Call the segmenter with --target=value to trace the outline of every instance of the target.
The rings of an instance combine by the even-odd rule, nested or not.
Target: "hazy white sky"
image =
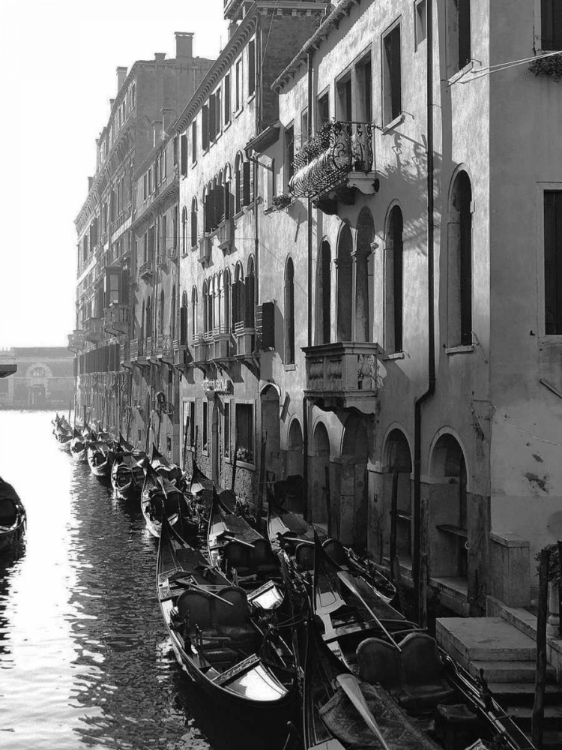
[[[116,67],[130,68],[136,59],[152,59],[155,52],[166,52],[168,57],[175,57],[175,31],[194,32],[194,55],[215,58],[228,38],[222,14],[224,0],[93,0],[0,0],[0,68],[2,72],[0,130],[3,158],[0,197],[0,347],[67,345],[67,336],[74,328],[76,261],[75,218],[87,194],[87,177],[95,172],[95,140],[109,117],[109,99],[115,97],[117,86]]]

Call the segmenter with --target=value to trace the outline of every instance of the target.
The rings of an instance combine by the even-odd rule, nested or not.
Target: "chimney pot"
[[[165,60],[166,54],[167,53],[155,53],[155,59],[157,62],[161,62]]]
[[[193,59],[193,38],[194,34],[190,32],[175,32],[176,46],[176,59]]]

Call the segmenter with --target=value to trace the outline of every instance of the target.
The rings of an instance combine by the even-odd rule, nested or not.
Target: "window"
[[[447,238],[448,244],[448,278],[447,282],[448,298],[448,343],[450,347],[472,345],[472,193],[470,180],[466,172],[461,171],[455,179],[451,192]]]
[[[285,364],[294,364],[295,360],[295,311],[294,288],[294,265],[292,259],[289,258],[286,265],[285,274],[284,314],[285,333]]]
[[[197,124],[196,120],[193,120],[191,128],[191,134],[192,156],[192,162],[195,163],[197,159]]]
[[[449,71],[451,75],[465,67],[471,60],[471,11],[470,0],[449,0],[447,8],[447,39],[449,66]]]
[[[115,303],[119,303],[120,277],[119,272],[107,272],[105,279],[105,303],[104,307],[109,307],[110,304]]]
[[[294,127],[292,126],[285,128],[285,138],[284,142],[285,146],[285,161],[286,187],[288,188],[290,180],[294,173]]]
[[[179,208],[176,204],[173,209],[173,217],[172,221],[173,227],[172,231],[173,239],[173,250],[177,249],[178,245],[178,216]]]
[[[401,352],[403,348],[403,222],[402,212],[399,207],[395,206],[390,213],[386,243],[386,254],[387,324],[385,345],[387,352]]]
[[[388,124],[401,115],[402,110],[401,91],[401,59],[400,61],[401,47],[400,26],[396,25],[383,39],[383,110],[384,124]]]
[[[352,93],[351,76],[349,73],[346,78],[337,82],[336,88],[337,96],[337,111],[336,115],[337,119],[342,121],[351,122],[353,118],[352,113]]]
[[[217,124],[216,109],[216,95],[211,93],[209,100],[209,141],[213,142],[216,138],[218,130]]]
[[[545,191],[544,196],[544,262],[545,284],[545,335],[562,335],[562,191]]]
[[[254,409],[253,404],[236,404],[236,433],[235,437],[236,443],[236,460],[248,463],[253,463],[254,459],[254,417],[253,413]]]
[[[541,47],[543,51],[562,50],[562,2],[559,0],[541,0]]]
[[[182,210],[182,252],[184,255],[187,251],[187,208],[184,206]]]
[[[255,92],[256,79],[255,51],[255,40],[251,40],[248,45],[248,94],[251,95]]]
[[[205,398],[202,403],[202,449],[204,453],[208,453],[208,417],[209,415],[208,402]]]
[[[317,104],[317,113],[318,117],[317,130],[319,130],[324,124],[329,122],[330,118],[329,97],[329,93],[327,92],[320,97],[319,98]]]
[[[237,154],[235,164],[235,192],[234,201],[235,213],[241,212],[242,204],[242,189],[243,167],[243,162],[241,154]]]
[[[180,310],[180,345],[187,346],[188,328],[188,298],[187,293],[185,290],[182,294],[182,298]]]
[[[186,177],[187,173],[187,164],[188,160],[187,147],[187,135],[183,134],[181,137],[181,175]]]
[[[205,151],[209,148],[209,137],[210,133],[209,126],[209,104],[207,103],[203,105],[201,113],[201,123],[202,121],[201,130],[202,146],[202,150]]]
[[[242,73],[241,60],[237,60],[235,67],[235,111],[237,112],[241,107],[241,95],[242,77]]]
[[[194,401],[185,401],[184,404],[184,421],[183,419],[184,431],[183,436],[184,446],[188,449],[192,450],[195,446],[195,405]]]
[[[175,167],[178,163],[178,136],[175,136],[173,140],[173,164]],[[185,137],[187,142],[187,140],[186,135],[181,137]]]
[[[160,302],[158,318],[158,332],[161,336],[164,331],[164,319],[165,301],[165,297],[164,292],[165,291],[161,290],[160,297]]]
[[[224,405],[223,420],[223,450],[225,458],[230,458],[230,402],[225,401]]]
[[[307,141],[308,137],[308,111],[306,108],[301,114],[301,128],[300,139],[301,147]]]
[[[197,201],[193,197],[191,207],[191,247],[193,248],[197,245],[198,233],[197,207]],[[184,209],[187,215],[187,210],[185,207]]]
[[[416,0],[414,7],[415,16],[414,20],[415,24],[415,47],[417,49],[421,42],[425,40],[427,35],[427,13],[426,0]]]
[[[356,71],[357,77],[357,112],[356,116],[359,121],[364,122],[371,122],[373,118],[372,105],[372,67],[370,53],[357,67]]]
[[[231,121],[231,91],[230,74],[226,74],[224,81],[224,121],[225,125]]]
[[[197,333],[198,325],[198,303],[197,288],[193,286],[192,293],[192,310],[191,327],[192,341],[194,340]]]
[[[166,254],[168,244],[167,239],[167,217],[168,216],[164,215],[161,220],[161,250],[162,254]]]
[[[170,325],[170,336],[173,342],[176,335],[176,290],[175,285],[172,288],[171,304]],[[170,374],[172,373],[172,370],[169,370]]]

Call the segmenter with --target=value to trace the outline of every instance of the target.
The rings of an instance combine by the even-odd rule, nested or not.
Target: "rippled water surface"
[[[211,746],[191,717],[187,681],[172,656],[155,596],[156,541],[147,534],[139,506],[112,499],[110,490],[91,475],[87,465],[74,465],[68,453],[60,449],[52,434],[51,413],[0,411],[0,475],[15,486],[28,512],[27,541],[20,551],[0,556],[0,749],[5,750],[74,750],[79,747],[128,749],[205,750]]]

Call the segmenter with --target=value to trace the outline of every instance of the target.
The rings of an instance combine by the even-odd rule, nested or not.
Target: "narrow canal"
[[[28,511],[28,537],[20,552],[0,556],[0,747],[4,750],[75,750],[80,747],[129,749],[204,750],[211,747],[209,727],[203,735],[201,717],[196,725],[190,708],[196,700],[169,647],[155,595],[156,540],[147,534],[138,503],[128,505],[112,498],[110,490],[89,473],[88,465],[75,465],[51,434],[52,413],[0,411],[0,475],[15,486]],[[212,739],[214,749],[224,744]]]

